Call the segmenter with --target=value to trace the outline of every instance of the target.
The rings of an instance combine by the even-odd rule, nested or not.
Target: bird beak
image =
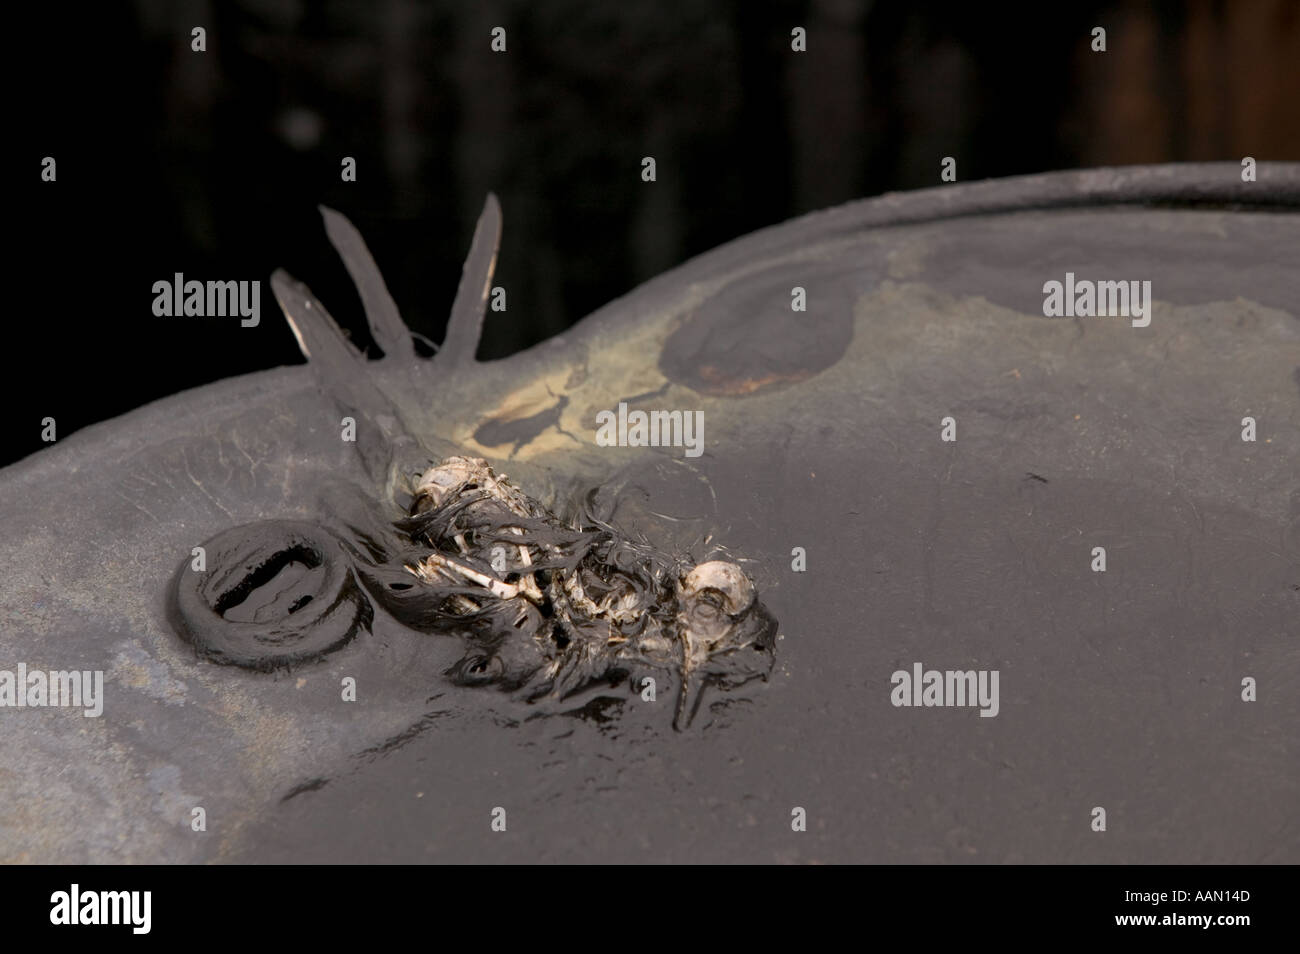
[[[703,698],[706,675],[700,668],[689,668],[683,671],[682,684],[679,691],[675,716],[673,724],[674,729],[681,731],[689,727],[695,716]]]

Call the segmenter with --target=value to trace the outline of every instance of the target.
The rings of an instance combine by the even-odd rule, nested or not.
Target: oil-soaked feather
[[[473,362],[477,349],[497,257],[502,225],[500,205],[495,195],[489,193],[475,230],[470,252],[465,264],[449,320],[446,338],[434,360],[443,367],[453,369]]]
[[[281,269],[272,274],[272,289],[310,365],[324,389],[334,397],[345,410],[356,417],[356,446],[366,472],[387,486],[395,462],[411,454],[418,446],[407,430],[396,407],[377,387],[366,372],[365,359],[346,338],[328,312],[305,285],[297,281]]]
[[[379,270],[360,233],[345,215],[322,205],[320,209],[328,237],[341,258],[358,291],[372,336],[386,356],[409,357],[415,354],[410,333],[406,326]]]

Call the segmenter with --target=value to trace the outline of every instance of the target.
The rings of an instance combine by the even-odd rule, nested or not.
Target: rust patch
[[[783,374],[771,374],[756,378],[735,378],[725,370],[714,365],[702,365],[698,371],[701,381],[705,382],[706,387],[701,390],[705,393],[717,396],[741,396],[751,394],[772,386],[791,384],[804,380],[812,375],[813,371],[806,371]]]

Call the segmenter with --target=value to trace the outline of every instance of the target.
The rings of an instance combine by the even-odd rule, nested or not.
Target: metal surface
[[[193,390],[77,434],[1,473],[5,533],[0,545],[0,611],[9,666],[107,671],[103,718],[68,709],[0,709],[0,859],[40,861],[367,860],[941,861],[1299,861],[1297,728],[1300,724],[1300,322],[1297,317],[1300,166],[1264,163],[1248,185],[1235,164],[1103,170],[973,184],[865,201],[759,232],[680,266],[535,349],[496,363],[422,359],[393,354],[342,375],[289,367]],[[200,662],[167,621],[168,582],[195,545],[230,527],[270,518],[331,524],[382,496],[393,469],[456,453],[481,456],[544,501],[593,487],[619,487],[618,522],[668,547],[711,532],[744,557],[783,634],[769,685],[708,700],[690,734],[668,731],[659,702],[602,693],[566,713],[450,686],[441,674],[459,655],[453,641],[413,632],[384,615],[323,662],[272,675]],[[1000,670],[1000,714],[891,706],[891,674],[918,661],[931,668]],[[620,403],[704,411],[706,452],[596,446],[595,415]],[[1043,318],[1043,284],[1064,275],[1152,281],[1153,321]],[[340,405],[377,414],[356,445],[340,441]],[[790,312],[791,286],[807,288],[808,313]],[[1089,571],[1092,547],[1108,548],[1107,572]],[[1242,417],[1257,419],[1258,442],[1240,440]],[[1240,700],[1245,676],[1259,680],[1258,702]],[[1089,829],[1094,806],[1107,808],[1108,831]],[[792,548],[807,549],[807,572],[791,572]],[[807,809],[808,831],[791,831],[792,808]],[[192,807],[206,808],[207,831],[190,830]],[[957,441],[939,440],[943,417],[956,419]],[[507,809],[508,831],[491,831],[495,807]],[[341,700],[343,678],[356,679],[357,702]]]

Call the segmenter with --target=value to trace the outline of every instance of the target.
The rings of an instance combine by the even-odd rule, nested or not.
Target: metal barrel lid
[[[304,368],[282,369],[199,388],[97,427],[1,472],[7,532],[0,544],[0,603],[9,619],[8,657],[33,669],[104,672],[103,717],[47,707],[5,712],[0,750],[0,858],[43,861],[511,860],[1256,862],[1300,860],[1289,831],[1297,779],[1286,749],[1300,720],[1300,483],[1300,322],[1297,315],[1300,165],[1262,162],[1252,184],[1234,163],[1059,173],[880,197],[761,231],[692,260],[612,303],[557,339],[498,363],[357,365],[346,387],[330,393]],[[330,643],[323,660],[270,675],[199,660],[168,619],[167,586],[195,545],[253,521],[304,521],[338,534],[381,503],[380,469],[339,440],[337,400],[378,401],[384,395],[421,445],[485,456],[533,494],[557,501],[580,486],[613,494],[612,518],[670,548],[709,534],[746,568],[781,631],[770,681],[708,696],[691,731],[671,732],[668,701],[610,689],[546,710],[445,682],[456,647],[376,613],[371,629]],[[596,415],[620,406],[702,414],[702,449],[597,445]],[[490,829],[496,808],[509,814],[509,839]]]

